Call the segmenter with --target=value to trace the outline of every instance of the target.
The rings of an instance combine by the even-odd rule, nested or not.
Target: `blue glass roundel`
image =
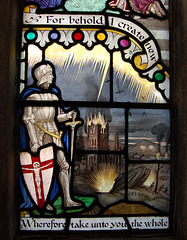
[[[50,38],[54,40],[56,40],[58,37],[59,36],[58,33],[54,32],[50,34]]]

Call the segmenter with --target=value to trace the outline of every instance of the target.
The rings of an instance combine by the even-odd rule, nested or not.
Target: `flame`
[[[107,124],[107,121],[106,123],[104,115],[99,112],[98,114],[94,114],[94,116],[92,116],[88,117],[87,122],[87,126],[91,126],[93,124],[95,125],[100,124],[103,129],[105,129]]]
[[[113,164],[101,164],[103,165],[99,165],[97,169],[96,169],[92,172],[89,174],[90,178],[89,183],[97,192],[110,192],[114,184],[115,180],[119,175],[120,173],[116,166]]]

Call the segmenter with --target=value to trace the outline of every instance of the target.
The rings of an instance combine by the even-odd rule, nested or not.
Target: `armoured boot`
[[[77,207],[83,205],[81,204],[76,202],[71,199],[70,192],[70,175],[71,173],[69,171],[70,166],[69,165],[67,162],[63,152],[59,150],[57,153],[57,164],[58,162],[60,172],[59,173],[59,181],[63,191],[64,197],[64,207]]]
[[[76,207],[81,206],[81,204],[76,202],[72,200],[70,194],[70,190],[69,186],[70,186],[69,178],[68,174],[67,174],[63,171],[62,170],[59,174],[59,179],[61,186],[63,190],[64,198],[64,207]]]

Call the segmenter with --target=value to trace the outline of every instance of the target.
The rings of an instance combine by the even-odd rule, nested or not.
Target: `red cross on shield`
[[[38,207],[42,209],[48,195],[52,180],[53,175],[54,161],[54,155],[53,148],[51,145],[50,147],[44,148],[40,150],[39,156],[35,157],[31,156],[31,154],[27,152],[21,152],[20,155],[20,161],[22,169],[23,177],[28,190],[31,196],[34,201],[38,206]]]

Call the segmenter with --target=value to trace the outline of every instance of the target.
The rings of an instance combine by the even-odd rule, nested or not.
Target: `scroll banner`
[[[149,216],[147,217],[128,217],[128,224],[123,217],[116,217],[108,218],[110,217],[100,218],[71,218],[68,228],[71,231],[87,231],[108,230],[129,230],[128,225],[133,229],[140,229],[138,230],[147,229],[169,229],[169,221],[168,217],[164,216],[160,217],[161,216]],[[59,218],[53,219],[55,218],[21,218],[20,221],[21,230],[32,230],[36,231],[40,230],[57,231],[63,231],[66,227],[66,218]]]
[[[148,69],[158,62],[159,58],[157,47],[153,39],[152,35],[137,23],[134,21],[125,18],[121,18],[109,16],[108,15],[107,20],[104,15],[87,15],[75,14],[71,15],[67,14],[42,14],[24,13],[23,20],[24,25],[53,25],[58,26],[65,27],[69,26],[74,27],[83,25],[85,27],[92,26],[99,27],[103,26],[107,27],[105,22],[108,22],[109,27],[120,31],[124,33],[134,39],[137,43],[141,45],[142,49],[146,49],[144,51],[147,56],[146,61],[147,66],[144,70]]]

